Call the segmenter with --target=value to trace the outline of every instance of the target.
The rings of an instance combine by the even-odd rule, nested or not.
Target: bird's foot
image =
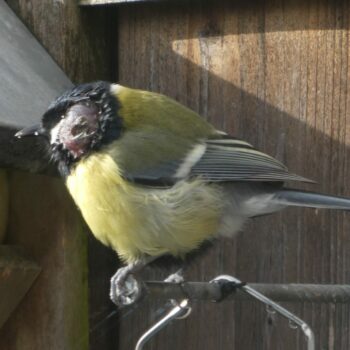
[[[183,269],[179,269],[178,271],[168,276],[164,281],[164,282],[171,283],[180,283],[184,282]]]
[[[135,264],[131,264],[124,267],[118,269],[116,273],[112,276],[110,284],[110,300],[118,306],[122,306],[129,305],[137,301],[141,294],[141,288],[138,282],[132,274],[135,270]]]

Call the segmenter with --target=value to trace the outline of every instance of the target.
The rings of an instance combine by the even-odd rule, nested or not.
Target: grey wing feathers
[[[312,182],[312,181],[297,175],[289,173],[287,168],[277,160],[272,157],[253,148],[249,143],[223,134],[216,139],[210,139],[206,141],[206,151],[197,163],[193,165],[190,172],[190,176],[199,176],[208,181],[216,182],[227,181],[289,181],[287,180],[297,181]]]
[[[199,141],[195,144],[186,144],[184,140],[177,140],[169,138],[169,142],[165,143],[169,149],[163,147],[162,152],[157,152],[159,134],[151,138],[137,137],[133,136],[131,144],[127,144],[128,156],[123,165],[124,175],[128,180],[145,185],[156,187],[170,186],[183,179],[200,177],[206,181],[211,182],[246,181],[275,182],[294,181],[313,182],[303,177],[289,173],[287,168],[277,160],[270,156],[253,148],[249,143],[227,135],[218,133],[210,139]],[[170,156],[172,143],[177,143],[180,148],[181,155],[174,154]],[[144,147],[145,141],[153,147]],[[143,164],[138,163],[140,157],[144,160]],[[164,154],[168,155],[168,159],[163,159]],[[151,157],[147,152],[152,151]],[[129,164],[138,165],[133,167]],[[139,139],[139,143],[134,142]],[[129,152],[132,147],[133,152]]]

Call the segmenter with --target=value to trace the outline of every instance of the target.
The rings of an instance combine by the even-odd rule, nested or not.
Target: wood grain
[[[6,233],[8,221],[9,203],[9,192],[8,175],[6,171],[2,170],[0,170],[0,244],[4,241]]]
[[[0,1],[0,51],[1,57],[0,74],[2,78],[2,83],[0,87],[0,102],[1,106],[0,115],[0,126],[25,127],[38,123],[41,116],[53,99],[63,91],[71,87],[71,82],[36,39],[4,1]]]
[[[25,246],[30,254],[43,266],[43,272],[16,312],[0,332],[0,349],[13,350],[70,349],[104,349],[113,348],[117,328],[115,317],[100,323],[114,308],[108,299],[108,281],[115,264],[115,254],[104,248],[103,253],[95,240],[87,241],[87,229],[61,181],[43,176],[10,172],[10,194],[11,202],[7,241]],[[76,1],[7,0],[9,5],[74,83],[98,80],[115,80],[115,50],[117,46],[111,44],[111,39],[116,36],[115,23],[115,14],[106,9],[98,8],[92,10],[79,8]],[[29,157],[42,157],[40,145],[35,146],[35,152],[26,153],[27,146],[16,150],[20,159],[32,159]],[[6,157],[4,148],[13,146],[8,133],[3,137],[0,130],[0,147]],[[21,169],[28,170],[29,164],[21,162]],[[35,171],[41,171],[40,162]],[[87,259],[87,249],[89,249],[89,263]],[[101,279],[106,286],[101,286]],[[10,163],[5,165],[14,166]]]
[[[35,262],[24,253],[22,247],[17,247],[5,245],[0,245],[0,329],[11,314],[18,305],[39,274],[40,268]]]
[[[0,133],[1,137],[0,144],[0,166],[40,172],[47,168],[49,160],[47,155],[42,151],[45,147],[44,143],[32,138],[24,142],[15,142],[14,134],[16,130],[38,123],[41,116],[51,101],[60,93],[71,86],[71,82],[19,19],[15,15],[4,1],[0,1],[0,54],[1,58],[0,71],[2,82],[0,89]]]
[[[48,0],[43,1],[35,0],[6,0],[9,5],[37,38],[72,81],[76,83],[100,79],[111,80],[116,69],[114,60],[114,47],[109,44],[113,34],[111,26],[115,24],[113,13],[103,8],[97,8],[93,10],[79,8],[76,2],[72,1],[57,1],[53,2]]]
[[[93,6],[102,5],[119,4],[126,3],[139,2],[156,1],[158,0],[80,0],[79,3],[82,6]]]
[[[349,22],[350,10],[348,1],[278,1],[233,1],[128,5],[119,8],[119,77],[122,84],[165,93],[197,111],[219,128],[244,139],[286,163],[291,171],[316,180],[320,184],[313,186],[313,190],[349,196],[349,160],[350,124],[348,117],[350,95],[348,91],[349,69]],[[350,217],[348,213],[305,209],[290,209],[282,213],[254,220],[246,228],[244,233],[229,241],[221,242],[200,261],[190,268],[188,280],[208,280],[221,273],[233,274],[242,280],[254,282],[349,283],[350,245]],[[178,321],[153,340],[150,349],[305,349],[304,339],[300,332],[290,329],[287,323],[275,315],[267,314],[265,308],[253,303],[196,304],[191,317],[184,321]],[[316,349],[348,349],[350,345],[350,306],[285,304],[313,327],[317,338]],[[120,340],[119,349],[131,349],[138,337],[157,317],[156,311],[161,305],[147,303],[132,314],[121,318]],[[154,271],[147,276],[153,278],[162,278]]]
[[[83,233],[80,218],[61,181],[57,179],[24,173],[12,173],[10,177],[10,192],[11,196],[7,244],[21,245],[43,269],[35,283],[14,313],[0,331],[0,348],[9,350],[26,349],[86,349],[88,342],[88,319],[86,271],[86,237]]]

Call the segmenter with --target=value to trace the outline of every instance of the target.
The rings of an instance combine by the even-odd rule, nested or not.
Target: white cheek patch
[[[190,172],[193,166],[198,162],[205,152],[206,148],[206,144],[198,144],[188,153],[183,162],[176,171],[175,178],[185,178]]]
[[[113,95],[117,96],[119,92],[123,89],[123,86],[122,86],[118,84],[112,84],[110,87],[110,93]]]
[[[51,144],[56,143],[57,143],[58,139],[58,135],[61,127],[60,122],[56,124],[54,128],[51,129],[50,133],[51,139],[50,137],[50,142]]]

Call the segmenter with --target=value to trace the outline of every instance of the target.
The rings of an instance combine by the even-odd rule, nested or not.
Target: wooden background
[[[319,181],[314,190],[350,196],[349,178],[350,96],[347,87],[349,76],[349,1],[304,0],[228,1],[170,1],[165,3],[129,4],[118,7],[78,8],[76,1],[26,0],[7,0],[10,5],[74,82],[105,79],[132,86],[165,93],[197,111],[221,129],[248,140],[256,146],[285,162],[292,171]],[[123,311],[117,320],[113,307],[108,300],[108,280],[115,267],[115,255],[91,239],[89,243],[89,326],[84,318],[87,294],[74,294],[80,290],[84,293],[86,272],[82,271],[86,246],[78,215],[58,180],[13,173],[10,177],[11,200],[8,239],[12,243],[21,243],[30,249],[45,270],[18,311],[0,332],[0,348],[8,350],[31,349],[86,349],[89,341],[90,349],[121,350],[132,349],[141,333],[157,319],[162,304],[145,304],[133,312]],[[187,280],[207,281],[222,273],[232,274],[247,282],[350,283],[350,215],[345,213],[299,209],[291,209],[283,213],[254,220],[233,240],[220,243],[190,269]],[[226,302],[221,304],[197,303],[188,320],[175,322],[148,345],[146,349],[219,349],[300,350],[306,348],[303,336],[279,317],[269,314],[259,304]],[[349,305],[285,304],[313,327],[317,340],[316,349],[346,350],[350,348],[350,309]],[[149,278],[160,278],[165,275],[156,271],[148,274]],[[67,302],[64,308],[57,300]],[[77,267],[81,274],[74,275]]]
[[[146,4],[120,7],[118,20],[119,36],[118,55],[119,81],[123,84],[165,93],[197,111],[219,128],[243,138],[286,163],[292,171],[315,180],[319,183],[312,189],[337,194],[350,195],[349,176],[350,106],[349,73],[349,22],[350,10],[348,1],[219,1],[213,2]],[[245,232],[232,241],[222,242],[191,270],[187,280],[208,280],[222,273],[232,274],[247,282],[350,283],[350,215],[345,213],[302,209],[290,209],[281,214],[257,219],[246,227]],[[289,328],[288,323],[275,315],[269,315],[263,307],[254,303],[228,303],[219,304],[197,304],[187,321],[178,321],[157,337],[146,349],[237,349],[277,349],[290,350],[306,348],[304,339],[300,332]],[[350,349],[350,309],[348,305],[320,305],[286,304],[313,327],[317,340],[316,349]],[[120,350],[132,349],[138,336],[156,319],[156,305],[147,306],[121,319]]]

